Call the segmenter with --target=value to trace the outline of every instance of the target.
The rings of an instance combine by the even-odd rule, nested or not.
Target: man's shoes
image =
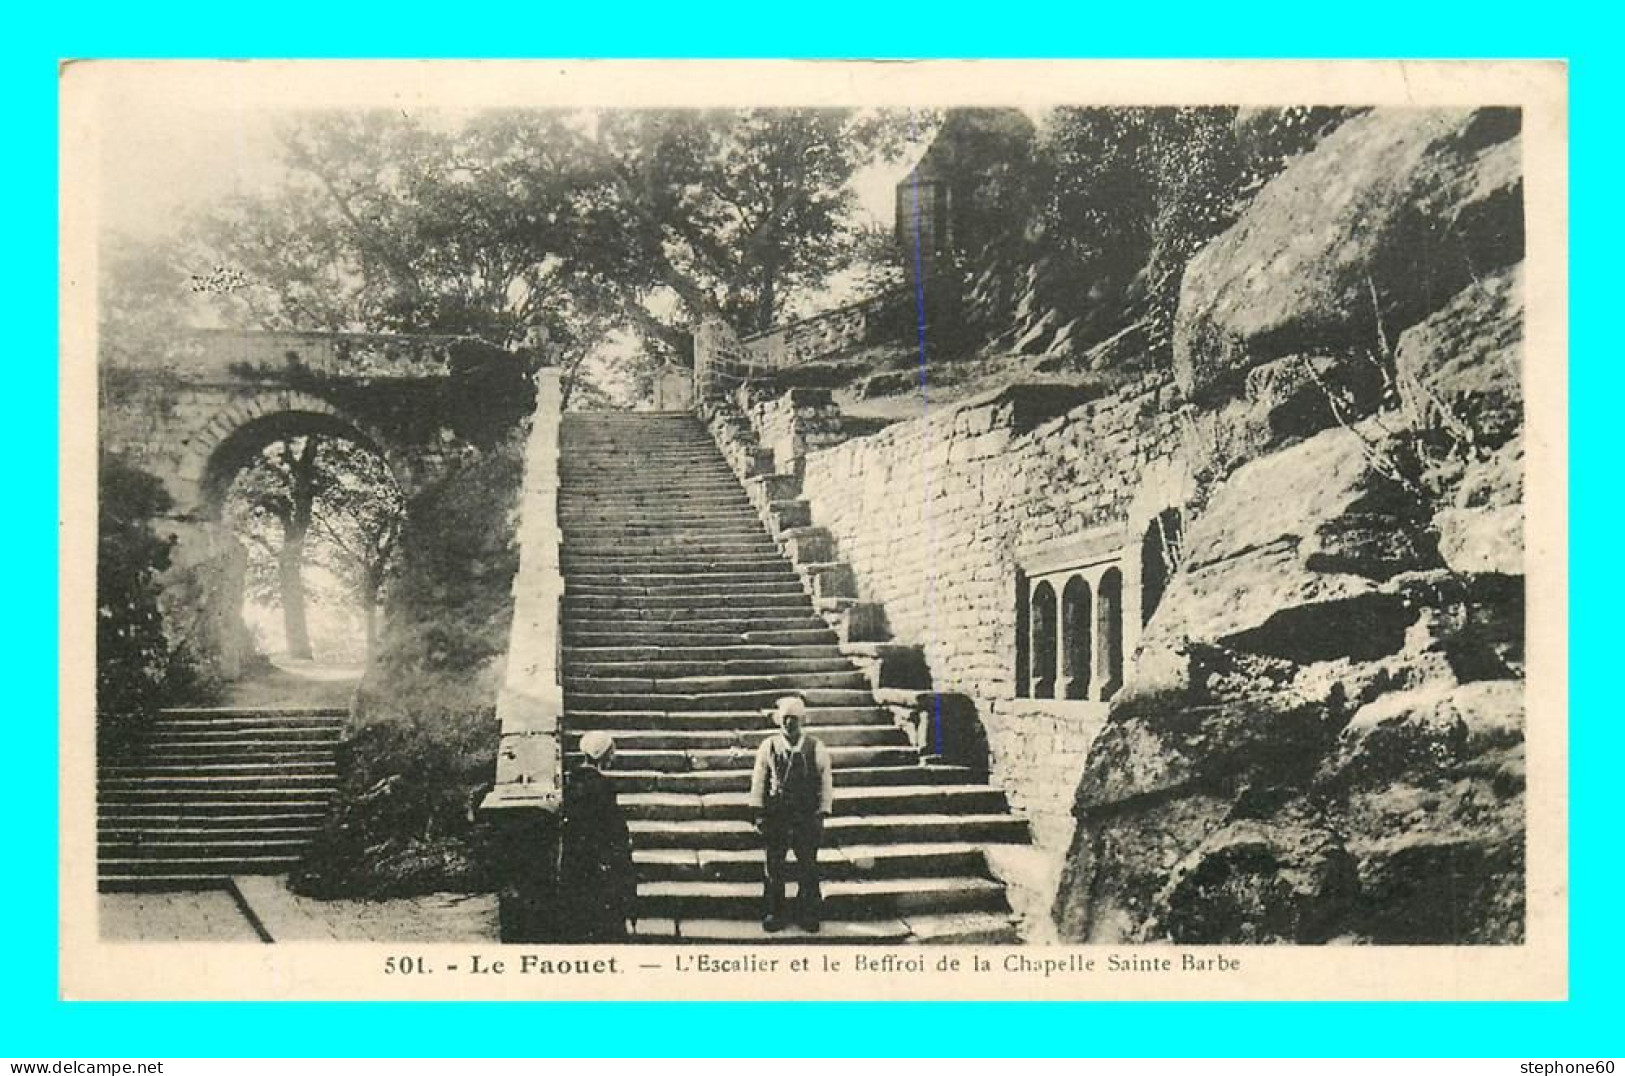
[[[818,934],[821,930],[821,919],[817,914],[801,916],[798,920],[798,925],[807,932],[813,934]]]
[[[762,919],[762,927],[765,932],[770,933],[776,933],[782,930],[786,925],[783,919],[777,915],[770,914]]]

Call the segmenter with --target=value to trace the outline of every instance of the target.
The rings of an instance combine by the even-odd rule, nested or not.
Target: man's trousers
[[[766,916],[780,917],[785,909],[785,884],[787,876],[787,853],[794,853],[796,862],[794,879],[797,885],[796,915],[798,919],[817,919],[821,905],[821,885],[818,855],[824,822],[820,815],[785,815],[769,814],[764,817],[762,829],[766,852],[764,904]]]

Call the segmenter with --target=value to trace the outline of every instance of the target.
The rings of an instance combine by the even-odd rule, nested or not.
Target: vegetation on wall
[[[516,500],[523,468],[521,434],[515,430],[506,440],[410,499],[389,592],[384,632],[360,691],[340,759],[341,786],[329,819],[290,884],[314,897],[378,896],[439,891],[474,891],[489,887],[489,868],[470,809],[493,778],[498,732],[495,705],[512,614],[511,586],[519,558],[514,539]]]
[[[151,522],[171,506],[171,499],[158,480],[116,455],[103,453],[99,460],[99,499],[97,564],[96,645],[98,730],[105,744],[119,744],[160,706],[204,696],[210,688],[192,653],[187,637],[167,624],[160,603],[159,577],[170,567],[171,542],[157,534]]]

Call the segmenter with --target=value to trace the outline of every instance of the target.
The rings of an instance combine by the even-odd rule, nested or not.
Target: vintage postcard
[[[66,999],[1550,999],[1567,996],[1567,69],[1552,62],[92,62],[62,65],[61,986]]]

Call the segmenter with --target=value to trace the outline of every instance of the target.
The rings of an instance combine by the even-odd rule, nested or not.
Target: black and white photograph
[[[84,212],[64,227],[64,408],[85,423],[74,486],[83,601],[62,615],[85,650],[63,704],[64,917],[106,976],[164,951],[173,975],[324,950],[356,996],[456,995],[494,961],[588,996],[1383,996],[1409,990],[1382,956],[1433,963],[1414,989],[1430,997],[1562,992],[1566,903],[1564,674],[1565,78],[1561,64],[1128,64],[417,64],[92,62],[64,78],[64,161]],[[1302,987],[1271,987],[1272,961],[1289,961]]]

